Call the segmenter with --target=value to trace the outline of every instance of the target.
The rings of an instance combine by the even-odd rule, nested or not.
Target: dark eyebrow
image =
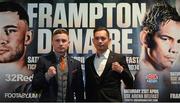
[[[173,37],[166,35],[157,35],[160,37],[166,37],[172,39],[173,39]]]
[[[11,28],[17,28],[17,26],[13,25],[8,25],[4,27],[4,29]]]

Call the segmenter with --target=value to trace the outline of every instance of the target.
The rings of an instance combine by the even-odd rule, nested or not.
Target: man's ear
[[[113,39],[109,38],[109,46],[111,44],[112,40]]]
[[[69,41],[68,41],[68,45],[69,47],[71,42]]]
[[[29,45],[32,41],[32,31],[30,30],[28,30],[25,35],[25,44],[24,42],[25,46]]]
[[[140,42],[142,46],[148,47],[148,43],[146,38],[147,38],[148,33],[149,32],[143,29],[140,33]]]
[[[94,38],[92,38],[92,42],[94,45]]]

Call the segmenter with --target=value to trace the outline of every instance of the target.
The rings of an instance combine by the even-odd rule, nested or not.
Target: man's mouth
[[[98,47],[103,47],[103,45],[98,45]]]
[[[9,49],[5,48],[0,48],[0,55],[5,53],[9,51]]]
[[[166,56],[166,57],[169,61],[174,62],[175,61],[175,57],[170,56]]]
[[[64,49],[64,47],[59,47],[59,49]]]

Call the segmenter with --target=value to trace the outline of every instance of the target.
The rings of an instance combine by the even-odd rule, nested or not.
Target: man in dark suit
[[[69,40],[69,36],[68,32],[64,29],[58,29],[53,32],[52,40],[53,52],[47,55],[40,57],[39,61],[38,61],[36,69],[34,73],[34,77],[32,83],[32,90],[38,93],[41,93],[40,100],[41,101],[62,101],[60,102],[69,101],[83,101],[84,97],[84,89],[82,72],[81,67],[81,63],[78,61],[69,57],[67,53],[67,51],[69,47],[70,42]]]
[[[109,34],[108,30],[104,27],[99,27],[94,29],[94,35],[93,42],[96,49],[96,54],[93,55],[86,59],[85,64],[85,79],[86,77],[85,84],[86,100],[89,101],[98,101],[102,102],[109,101],[115,102],[113,101],[122,101],[121,92],[121,80],[123,80],[126,86],[126,88],[133,88],[133,78],[128,68],[128,66],[126,62],[125,56],[111,52],[108,48],[108,46],[111,41],[110,37],[109,39]]]

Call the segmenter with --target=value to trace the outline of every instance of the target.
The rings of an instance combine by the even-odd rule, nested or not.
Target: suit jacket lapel
[[[54,52],[51,52],[50,54],[51,66],[53,66],[57,69],[59,68],[57,66],[58,62],[58,61]],[[57,85],[58,78],[58,74],[56,74],[53,80],[53,83],[55,83],[54,87],[55,85],[55,88],[58,88],[58,83]],[[58,70],[56,70],[56,71],[57,71]]]
[[[91,65],[89,65],[92,71],[93,73],[94,71],[94,73],[97,79],[98,78],[99,79],[100,78],[95,69],[94,63],[95,55],[94,53],[93,55],[90,59],[90,60],[89,64]]]
[[[74,64],[72,59],[68,56],[67,58],[68,68],[68,82],[69,86],[71,86],[72,80],[72,73]]]
[[[51,58],[50,56],[51,64],[51,65],[55,66],[55,68],[58,63],[58,61],[54,52],[51,52],[50,54]]]
[[[107,73],[108,73],[111,68],[111,65],[113,61],[113,56],[111,51],[110,51],[106,64],[103,72],[101,76],[100,76],[102,80]]]
[[[113,53],[110,51],[107,62],[106,63],[103,73],[99,76],[96,71],[95,68],[94,64],[95,54],[94,54],[90,60],[90,65],[92,69],[92,70],[96,75],[96,77],[102,80],[104,77],[108,72],[111,67],[111,66],[113,59]]]

